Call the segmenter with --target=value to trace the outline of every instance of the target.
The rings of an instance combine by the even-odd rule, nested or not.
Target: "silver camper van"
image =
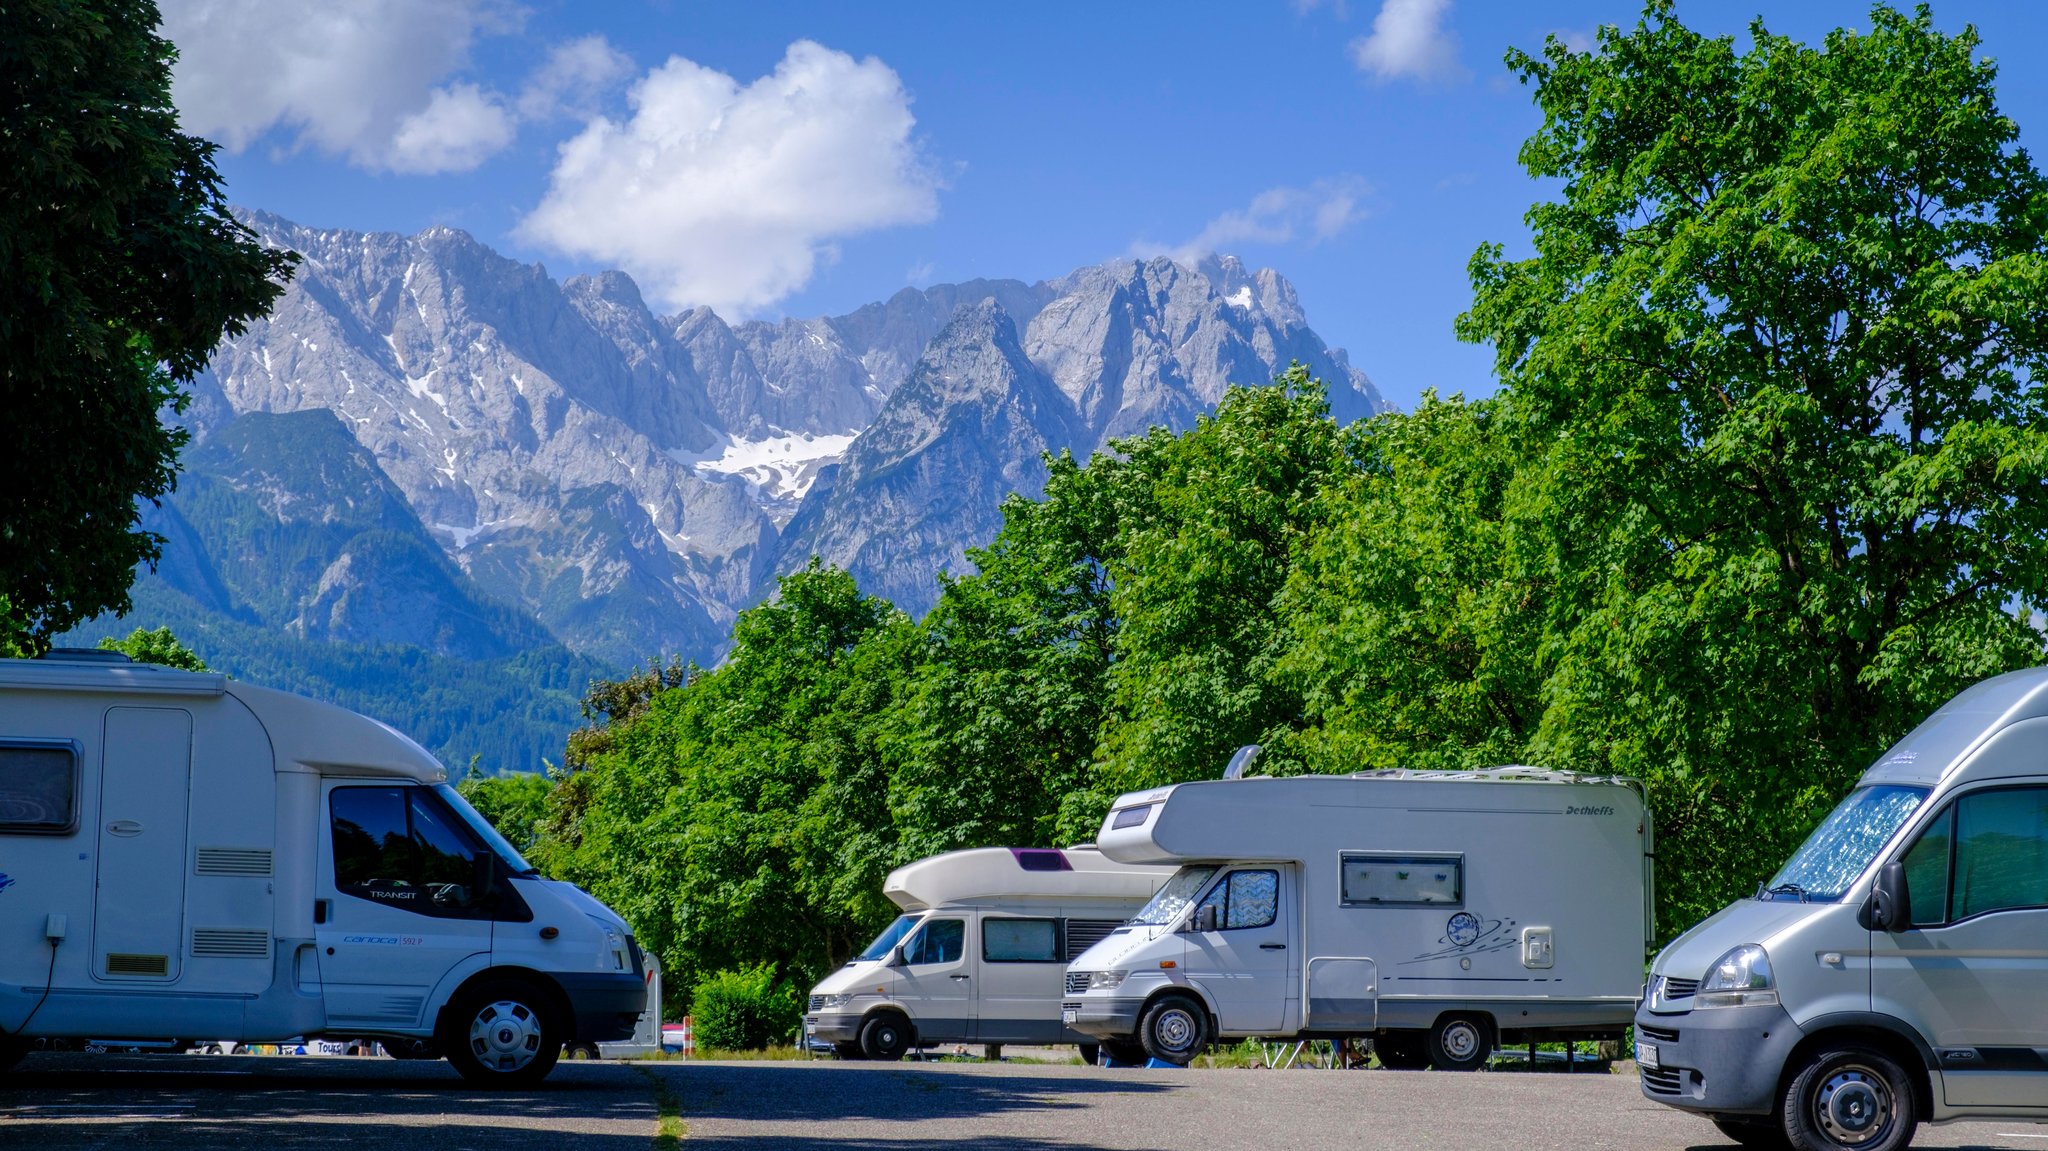
[[[1060,1023],[1061,989],[1066,963],[1147,903],[1173,868],[1122,864],[1107,858],[1090,844],[1063,849],[985,848],[944,853],[897,868],[885,879],[884,892],[904,912],[863,951],[812,989],[805,1024],[811,1036],[832,1044],[840,1057],[897,1060],[914,1047],[943,1043],[1014,1044],[1080,1043],[1089,1062],[1094,1061],[1093,1040]]]
[[[1656,959],[1636,1027],[1641,1088],[1648,1099],[1707,1115],[1730,1137],[1746,1144],[1887,1151],[1908,1145],[1919,1123],[1979,1117],[2048,1121],[2048,667],[1994,677],[1963,691],[1883,755],[1770,881],[1674,940]]]
[[[1154,899],[1129,923],[1078,957],[1068,969],[1063,1018],[1069,1026],[1101,1040],[1120,1063],[1152,1058],[1183,1064],[1216,1038],[1371,1038],[1384,1066],[1474,1070],[1505,1040],[1619,1037],[1634,1015],[1651,928],[1651,828],[1636,781],[1517,768],[1470,772],[1397,771],[1192,782],[1117,798],[1098,835],[1099,848],[1112,860],[1179,868]]]
[[[540,877],[446,782],[443,767],[416,743],[381,723],[334,706],[212,675],[136,665],[98,652],[0,663],[0,1074],[50,1040],[272,1042],[297,1037],[374,1037],[399,1056],[445,1055],[467,1078],[512,1086],[545,1077],[566,1043],[627,1039],[646,1000],[639,951],[621,918],[576,887]]]

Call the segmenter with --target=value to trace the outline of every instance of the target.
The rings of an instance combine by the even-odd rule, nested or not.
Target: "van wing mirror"
[[[1913,919],[1910,896],[1903,861],[1895,860],[1881,866],[1873,888],[1866,918],[1871,929],[1892,932],[1906,931],[1912,927]]]
[[[1218,930],[1218,909],[1216,904],[1206,903],[1196,908],[1191,921],[1192,930],[1199,932],[1212,932]]]
[[[903,947],[900,943],[892,947],[884,962],[884,966],[893,968],[906,966]]]

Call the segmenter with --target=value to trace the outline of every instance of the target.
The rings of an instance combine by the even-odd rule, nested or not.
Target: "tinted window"
[[[928,921],[905,947],[904,960],[906,964],[915,965],[953,962],[961,959],[964,953],[964,921],[959,919],[937,919]]]
[[[1056,962],[1062,959],[1058,945],[1055,921],[1050,919],[984,919],[983,924],[983,959],[993,962]]]
[[[1277,911],[1277,872],[1269,870],[1243,870],[1233,872],[1204,898],[1201,905],[1217,907],[1216,920],[1221,930],[1267,926],[1275,922]]]
[[[56,742],[20,742],[0,745],[0,832],[40,834],[65,833],[75,826],[77,752],[70,743]]]
[[[1348,906],[1454,906],[1462,903],[1462,857],[1454,855],[1441,856],[1398,854],[1342,853],[1341,860],[1341,902]]]
[[[336,888],[342,893],[424,915],[460,918],[481,917],[493,910],[475,888],[481,871],[478,861],[485,852],[472,833],[426,789],[415,787],[349,787],[334,789],[330,798]]]
[[[1913,924],[1918,925],[1946,923],[1952,839],[1953,808],[1943,812],[1927,828],[1903,858]]]
[[[2002,909],[2048,906],[2048,789],[2028,788],[1977,793],[1963,797],[1956,804],[1952,918],[1959,919]]]

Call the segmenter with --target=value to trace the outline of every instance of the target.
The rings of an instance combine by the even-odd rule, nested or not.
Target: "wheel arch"
[[[1214,1003],[1200,988],[1192,984],[1169,983],[1158,988],[1147,995],[1139,1007],[1136,1017],[1141,1028],[1144,1017],[1160,999],[1170,996],[1192,999],[1200,1008],[1207,1020],[1212,1042],[1220,1042],[1223,1037],[1220,1027],[1220,1018]],[[1139,1034],[1134,1030],[1133,1039]]]
[[[506,965],[483,968],[464,979],[446,996],[437,1012],[432,1033],[437,1041],[443,1039],[452,1006],[475,986],[496,979],[522,979],[537,986],[546,1000],[545,1008],[560,1022],[565,1032],[572,1033],[576,1030],[574,1010],[568,995],[556,980],[544,972],[523,966]],[[578,1036],[569,1033],[567,1038],[573,1042]]]
[[[1802,1029],[1805,1033],[1788,1054],[1778,1076],[1776,1098],[1782,1100],[1795,1076],[1824,1048],[1844,1043],[1859,1043],[1876,1048],[1893,1058],[1908,1074],[1923,1120],[1933,1114],[1935,1107],[1932,1072],[1936,1064],[1933,1048],[1920,1036],[1895,1018],[1878,1014],[1838,1013],[1811,1020]]]

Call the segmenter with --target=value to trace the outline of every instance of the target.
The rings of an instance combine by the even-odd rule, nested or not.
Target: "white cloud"
[[[1465,73],[1457,58],[1457,39],[1442,26],[1450,8],[1450,0],[1384,0],[1369,33],[1353,41],[1348,48],[1356,66],[1382,82],[1403,77],[1423,80],[1457,78]]]
[[[889,226],[929,221],[936,216],[939,180],[913,143],[910,99],[895,72],[875,58],[860,60],[809,41],[793,42],[773,73],[743,86],[724,74],[675,56],[635,83],[628,96],[634,114],[623,123],[600,117],[562,146],[545,198],[519,226],[523,239],[579,257],[615,263],[636,277],[649,294],[670,308],[704,303],[733,314],[766,307],[806,285],[820,260],[836,257],[835,239]]]
[[[1243,244],[1279,245],[1303,241],[1312,245],[1332,239],[1367,216],[1363,202],[1371,187],[1356,175],[1319,180],[1306,187],[1278,187],[1261,192],[1245,208],[1228,211],[1209,221],[1197,234],[1181,244],[1171,245],[1142,241],[1132,246],[1132,254],[1144,257],[1166,255],[1188,265],[1211,253],[1220,253]]]
[[[437,171],[473,166],[510,139],[509,120],[483,110],[497,103],[472,85],[436,86],[463,66],[478,35],[510,31],[515,17],[496,0],[293,0],[164,0],[163,31],[181,53],[173,74],[173,94],[184,128],[240,152],[277,128],[291,134],[291,147],[312,147],[370,169]],[[474,146],[453,146],[445,130],[461,124],[485,133]]]
[[[539,120],[569,117],[588,119],[598,114],[598,101],[622,83],[632,72],[632,60],[601,35],[594,34],[554,47],[545,63],[531,76],[518,97],[517,108],[522,119]]]
[[[427,107],[402,119],[394,133],[386,163],[393,171],[419,174],[470,170],[510,143],[517,131],[512,115],[492,96],[473,84],[460,83],[433,91]]]

